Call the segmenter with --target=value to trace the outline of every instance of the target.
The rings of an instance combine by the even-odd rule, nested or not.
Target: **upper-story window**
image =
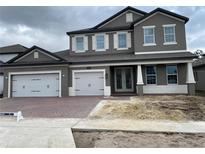
[[[76,50],[79,51],[83,51],[84,49],[84,37],[76,37]]]
[[[133,14],[131,13],[127,13],[126,16],[126,21],[127,23],[132,22],[133,22]]]
[[[127,37],[126,33],[119,33],[118,36],[118,48],[127,48]]]
[[[144,46],[147,46],[156,45],[155,40],[155,26],[145,26],[143,27],[144,31]]]
[[[156,66],[147,66],[146,69],[146,83],[149,84],[156,84]]]
[[[100,35],[96,35],[96,51],[99,50],[104,50],[105,48],[105,35],[103,34],[98,34]]]
[[[163,25],[164,31],[164,45],[169,44],[176,44],[175,28],[175,26],[177,25],[173,24],[171,25]]]
[[[178,75],[177,70],[177,66],[175,65],[170,65],[166,67],[167,69],[167,80],[168,84],[177,84],[177,80],[178,76],[177,78]]]

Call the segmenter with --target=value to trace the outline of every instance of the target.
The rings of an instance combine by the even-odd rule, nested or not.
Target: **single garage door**
[[[33,74],[29,75],[13,75],[12,78],[12,97],[40,97],[55,96],[59,96],[59,74]]]
[[[74,76],[75,82],[75,91],[77,96],[89,96],[100,95],[104,95],[104,76],[103,72],[75,72]]]

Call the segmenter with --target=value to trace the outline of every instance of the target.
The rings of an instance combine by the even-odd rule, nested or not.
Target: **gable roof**
[[[148,14],[146,12],[139,10],[133,7],[127,6],[129,7],[127,7],[122,10],[118,12],[112,16],[105,20],[93,27],[93,29],[96,29],[100,27],[105,24],[111,20],[115,18],[121,14],[129,10],[133,11],[144,16],[146,14]]]
[[[174,17],[182,20],[186,23],[189,21],[189,18],[186,17],[175,13],[161,8],[157,8],[154,10],[142,17],[133,22],[131,26],[132,27],[136,24],[143,21],[144,20],[145,20],[152,15],[158,12],[160,12]]]
[[[57,58],[55,59],[59,59],[59,61],[66,61],[64,59],[60,57],[55,54],[48,51],[44,49],[34,45],[34,46],[28,49],[24,52],[15,57],[7,62],[7,63],[11,63],[14,62],[22,57],[26,55],[30,52],[31,52],[35,49],[37,49],[49,55],[52,55],[50,56]]]
[[[74,34],[83,34],[87,33],[104,32],[113,31],[124,30],[128,30],[132,29],[134,25],[145,20],[149,17],[158,12],[160,12],[176,18],[184,21],[185,23],[189,21],[189,18],[186,17],[175,13],[161,8],[157,8],[154,10],[148,13],[145,12],[137,9],[133,7],[127,6],[129,7],[127,7],[115,14],[109,18],[105,20],[97,25],[91,28],[84,29],[73,31],[68,32],[66,33],[67,35]],[[98,28],[111,20],[115,18],[121,14],[129,10],[130,10],[131,10],[135,12],[143,15],[143,16],[134,21],[131,25],[131,26],[122,27],[110,28],[106,28],[100,29]]]
[[[18,54],[23,52],[27,50],[28,48],[22,45],[18,44],[13,44],[15,45],[3,46],[5,47],[0,47],[0,54]]]

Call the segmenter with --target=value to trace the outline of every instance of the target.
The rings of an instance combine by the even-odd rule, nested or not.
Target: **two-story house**
[[[70,44],[70,49],[54,53],[51,53],[41,48],[34,46],[26,51],[22,54],[14,58],[3,66],[5,79],[4,94],[5,97],[22,97],[45,96],[69,96],[102,95],[106,96],[115,95],[132,95],[155,94],[195,94],[195,82],[193,74],[192,65],[193,59],[195,55],[187,51],[185,25],[188,21],[188,18],[172,12],[159,8],[147,13],[131,7],[127,7],[106,20],[91,28],[68,32]]]

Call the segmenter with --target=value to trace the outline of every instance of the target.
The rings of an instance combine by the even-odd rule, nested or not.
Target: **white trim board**
[[[11,76],[14,75],[27,75],[31,74],[29,75],[34,74],[49,74],[58,73],[59,75],[59,97],[62,97],[62,93],[61,88],[62,90],[61,85],[61,71],[59,70],[55,70],[57,71],[35,71],[21,72],[9,72],[8,75],[8,98],[11,98]]]
[[[143,93],[146,94],[188,94],[188,86],[186,85],[144,85],[143,88]]]
[[[103,73],[104,81],[104,96],[108,96],[111,95],[107,93],[110,93],[110,89],[109,86],[106,86],[106,74],[105,76],[106,72],[105,69],[93,69],[91,70],[72,70],[72,87],[68,87],[70,88],[68,89],[72,91],[70,92],[69,90],[69,94],[71,96],[76,96],[75,91],[75,86],[76,88],[75,81],[75,73],[79,73],[83,72],[81,73],[86,72],[101,72]]]
[[[136,52],[135,50],[135,55],[146,54],[161,54],[164,53],[162,54],[167,53],[179,53],[190,52],[186,50],[171,50],[169,51],[155,51],[141,52]]]
[[[71,68],[82,67],[88,67],[103,66],[115,66],[130,65],[144,65],[159,64],[170,64],[183,63],[187,63],[191,62],[192,64],[193,60],[175,60],[171,61],[165,60],[163,61],[154,61],[138,62],[126,62],[116,63],[112,63],[96,64],[78,64],[80,65],[76,64],[68,66]]]

